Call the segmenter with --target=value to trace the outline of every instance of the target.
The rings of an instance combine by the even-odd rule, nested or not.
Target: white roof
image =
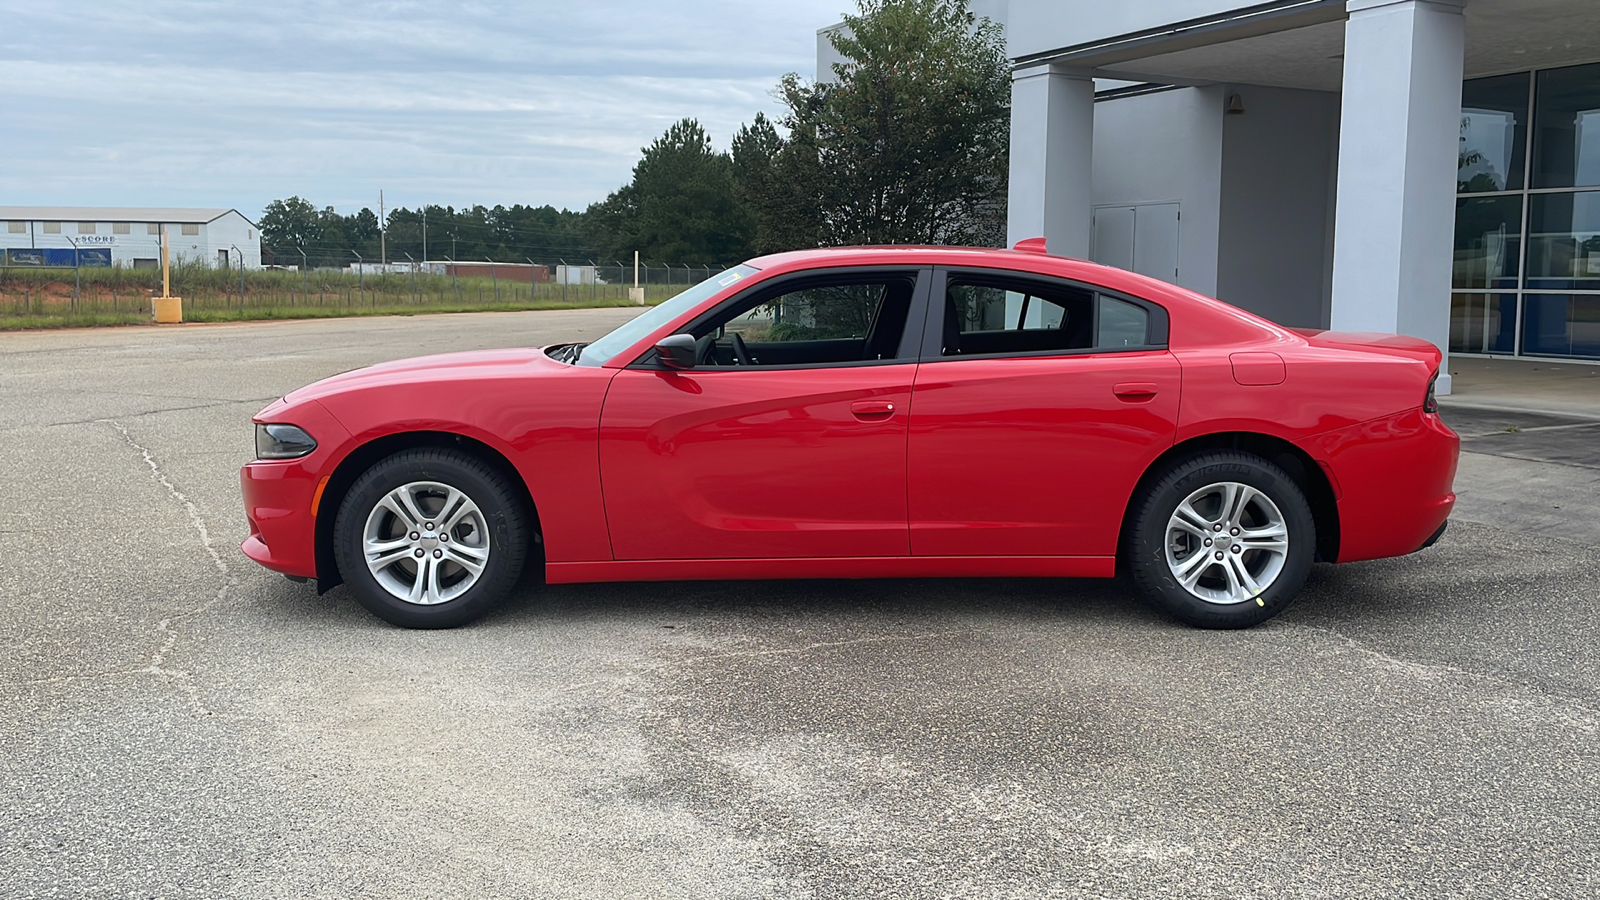
[[[225,208],[151,208],[129,207],[58,207],[0,206],[0,220],[109,222],[116,221],[147,223],[208,223],[237,210]]]

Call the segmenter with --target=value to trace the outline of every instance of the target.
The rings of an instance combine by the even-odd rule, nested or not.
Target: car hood
[[[512,348],[448,353],[391,361],[353,370],[326,378],[296,390],[285,396],[284,401],[291,404],[369,388],[457,380],[474,380],[499,377],[524,377],[545,373],[554,373],[572,368],[549,358],[541,348]]]

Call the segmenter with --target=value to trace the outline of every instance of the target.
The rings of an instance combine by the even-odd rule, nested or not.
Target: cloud
[[[382,188],[390,205],[529,203],[583,208],[626,181],[640,149],[679,117],[697,117],[724,147],[739,124],[778,107],[770,92],[783,72],[813,72],[816,30],[837,20],[849,0],[643,2],[282,2],[270,5],[163,0],[137,4],[53,5],[0,3],[0,79],[14,86],[0,104],[0,129],[6,149],[0,169],[0,195],[17,204],[236,206],[252,216],[269,200],[294,194],[347,211],[374,205]]]

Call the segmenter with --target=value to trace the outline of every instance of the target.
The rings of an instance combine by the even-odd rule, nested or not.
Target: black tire
[[[1179,461],[1135,495],[1126,544],[1128,567],[1142,594],[1156,607],[1192,627],[1215,629],[1249,628],[1273,617],[1288,607],[1299,593],[1313,563],[1316,544],[1315,521],[1302,489],[1283,469],[1255,455],[1236,451],[1213,451]],[[1269,503],[1252,500],[1240,514],[1247,540],[1250,527],[1262,531],[1275,529],[1271,514],[1276,511],[1287,537],[1279,568],[1276,551],[1251,549],[1256,544],[1243,544],[1236,560],[1226,558],[1239,540],[1227,526],[1204,541],[1184,530],[1168,530],[1181,505],[1202,491],[1192,510],[1216,501],[1219,509],[1229,484],[1248,486],[1259,492]],[[1251,577],[1275,573],[1258,594],[1237,573],[1241,568]],[[1194,591],[1182,584],[1174,567],[1195,574]],[[1199,529],[1209,534],[1220,521]],[[1211,520],[1213,515],[1205,512],[1201,519]],[[1219,511],[1215,518],[1228,518]]]
[[[397,453],[378,462],[357,479],[341,502],[334,526],[334,552],[341,576],[364,608],[389,623],[408,628],[454,628],[477,619],[513,590],[522,573],[528,550],[528,516],[519,495],[498,472],[478,458],[462,451],[436,448],[418,448]],[[368,566],[364,547],[369,528],[387,531],[397,543],[408,538],[404,519],[379,507],[401,487],[431,484],[458,491],[477,509],[455,526],[456,544],[449,544],[450,534],[431,538],[431,542],[415,541],[381,571],[391,587],[386,587]],[[413,584],[418,573],[439,565],[437,580],[423,586],[445,585],[432,600],[458,590],[458,594],[434,603],[412,602],[390,591],[404,582],[410,565]],[[407,491],[422,512],[448,512],[425,508],[439,493],[413,487]],[[476,575],[449,554],[484,553],[487,557]],[[418,550],[439,560],[425,559],[422,570],[410,556]],[[440,530],[444,521],[425,523]],[[420,526],[412,534],[428,535]]]

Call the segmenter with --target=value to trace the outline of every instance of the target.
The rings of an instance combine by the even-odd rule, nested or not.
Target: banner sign
[[[92,268],[110,267],[112,263],[111,250],[107,247],[91,248],[14,248],[6,249],[3,254],[3,265],[16,267],[69,268],[77,267]]]

